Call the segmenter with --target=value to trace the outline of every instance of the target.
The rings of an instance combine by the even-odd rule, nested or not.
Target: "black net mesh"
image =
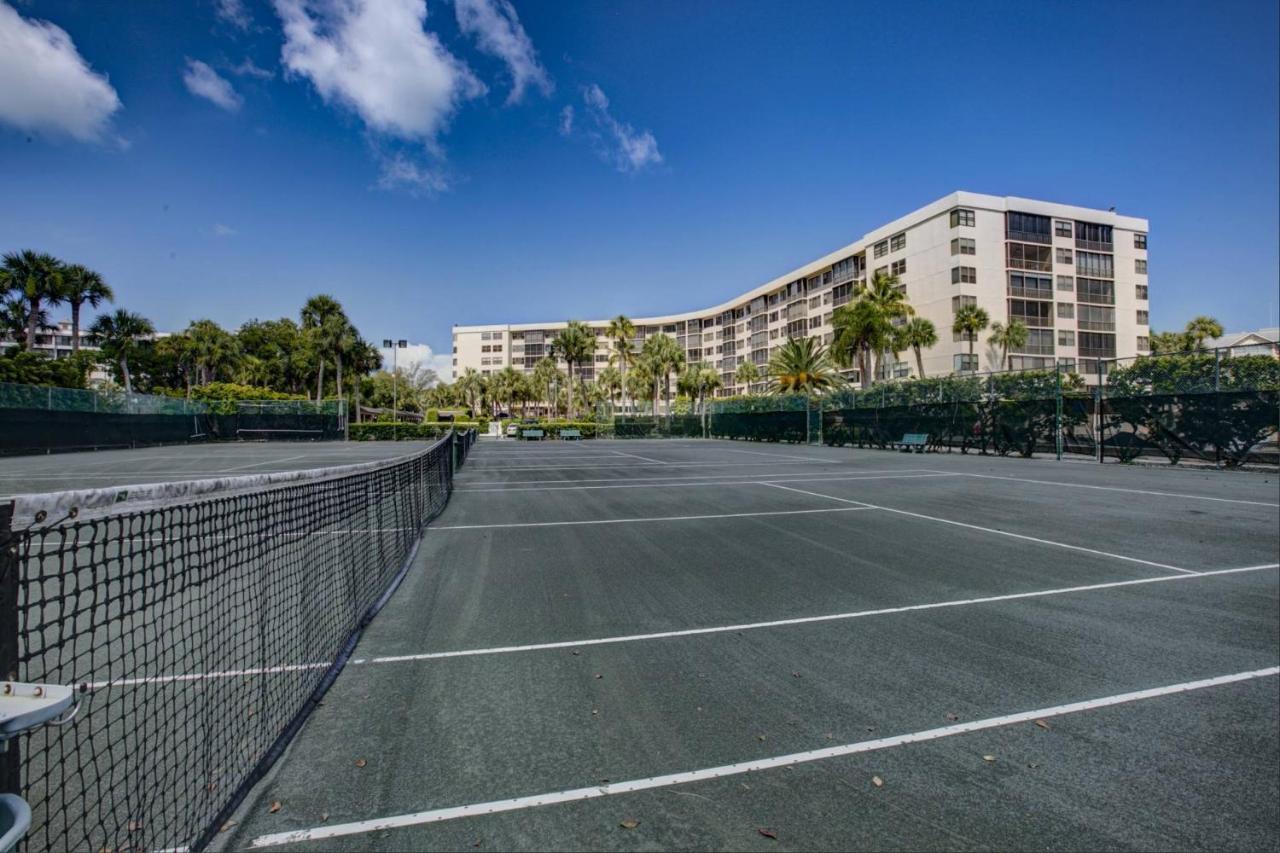
[[[425,524],[443,510],[452,489],[453,469],[466,458],[474,432],[448,436],[420,454],[383,463],[196,483],[176,483],[144,493],[79,492],[19,499],[3,508],[3,621],[19,680],[74,685],[80,688],[78,713],[68,725],[39,727],[10,744],[20,758],[21,788],[35,815],[27,844],[33,850],[138,850],[204,846],[292,735],[342,666],[358,636],[406,571]]]

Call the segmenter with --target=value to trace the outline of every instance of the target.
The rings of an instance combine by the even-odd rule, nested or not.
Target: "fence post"
[[[1096,441],[1098,452],[1098,463],[1105,463],[1105,439],[1103,427],[1104,386],[1103,373],[1103,360],[1100,356],[1096,361],[1096,373],[1097,385],[1095,397]]]
[[[18,680],[19,674],[19,594],[21,565],[17,554],[17,542],[12,530],[14,503],[10,501],[0,506],[0,674],[6,679]],[[8,739],[0,756],[0,793],[22,794],[20,738]]]
[[[1055,419],[1055,434],[1056,460],[1061,462],[1063,453],[1062,423],[1063,405],[1061,374],[1061,365],[1055,362],[1055,394],[1056,398]]]
[[[1215,467],[1222,467],[1221,442],[1222,430],[1220,384],[1221,348],[1215,347],[1214,390],[1215,416],[1214,421],[1217,434],[1214,436]]]

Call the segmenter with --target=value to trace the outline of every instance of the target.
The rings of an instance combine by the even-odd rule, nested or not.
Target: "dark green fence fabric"
[[[651,438],[668,437],[699,438],[703,437],[702,418],[696,415],[673,415],[668,417],[660,415],[655,416],[614,417],[612,427],[612,438]]]
[[[1104,456],[1126,462],[1141,457],[1162,457],[1173,463],[1186,459],[1209,461],[1231,467],[1247,463],[1280,464],[1280,447],[1276,444],[1280,429],[1280,391],[1229,391],[1103,398],[1102,424]]]
[[[205,427],[202,415],[130,414],[111,412],[55,411],[10,408],[0,410],[0,454],[11,455],[97,449],[124,448],[204,440]]]
[[[809,434],[807,422],[808,416],[804,410],[796,411],[754,412],[713,412],[709,417],[709,436],[713,438],[723,438],[774,442],[805,443]]]

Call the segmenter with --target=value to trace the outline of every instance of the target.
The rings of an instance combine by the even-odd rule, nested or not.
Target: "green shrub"
[[[55,360],[34,352],[20,351],[15,348],[0,356],[0,382],[18,384],[82,389],[86,388],[86,377],[93,364],[93,357],[85,352],[68,358]]]
[[[429,440],[439,439],[451,429],[465,430],[473,428],[479,429],[479,423],[461,421],[457,422],[417,423],[402,422],[398,423],[379,421],[376,422],[349,423],[349,439],[355,441]]]

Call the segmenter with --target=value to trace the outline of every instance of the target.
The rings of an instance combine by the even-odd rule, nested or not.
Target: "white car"
[[[505,428],[505,436],[513,438],[518,437],[519,432],[517,423],[513,421],[507,424]]]

